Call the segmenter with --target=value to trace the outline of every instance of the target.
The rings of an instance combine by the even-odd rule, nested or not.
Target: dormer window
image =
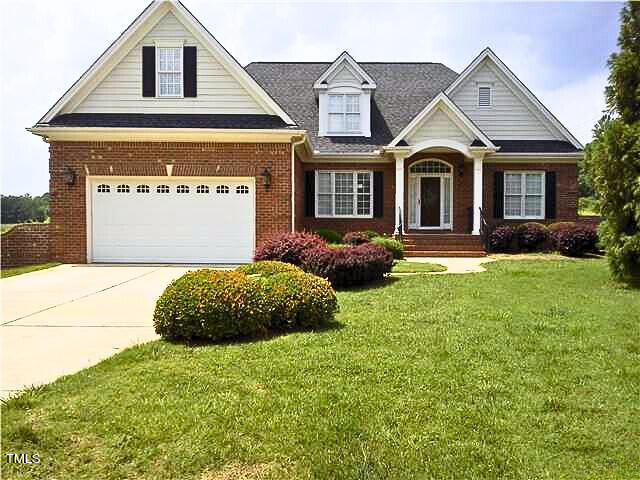
[[[361,131],[360,104],[360,94],[328,94],[329,103],[328,116],[328,133],[357,133]]]
[[[368,74],[347,52],[343,52],[322,74],[316,81],[313,86],[318,99],[318,136],[352,136],[371,137],[371,104],[376,85],[374,80]]]
[[[492,90],[491,86],[487,85],[479,85],[478,88],[478,107],[491,107],[493,99]]]
[[[181,97],[183,93],[183,76],[182,68],[183,64],[182,57],[183,47],[159,47],[157,50],[158,61],[157,62],[158,67],[157,71],[158,93],[158,97]]]

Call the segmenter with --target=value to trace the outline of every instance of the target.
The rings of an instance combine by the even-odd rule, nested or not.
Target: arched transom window
[[[450,174],[452,169],[449,165],[443,162],[436,160],[425,160],[413,164],[410,168],[410,173],[415,173]]]

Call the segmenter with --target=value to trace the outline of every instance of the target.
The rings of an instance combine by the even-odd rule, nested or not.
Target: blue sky
[[[243,65],[252,61],[331,61],[345,48],[359,61],[439,61],[459,72],[486,46],[490,47],[569,129],[583,143],[590,141],[592,128],[604,108],[603,89],[606,83],[606,62],[610,53],[615,51],[621,3],[567,2],[501,2],[497,3],[465,2],[446,3],[434,2],[391,3],[343,2],[213,2],[205,0],[183,0],[185,4],[216,37]],[[23,130],[37,121],[60,96],[147,4],[146,0],[112,0],[105,2],[78,0],[5,0],[0,25],[0,57],[2,75],[0,113],[1,193],[6,194],[40,194],[48,190],[48,146],[39,139]]]

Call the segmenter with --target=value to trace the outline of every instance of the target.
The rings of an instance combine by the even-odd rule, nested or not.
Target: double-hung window
[[[328,101],[329,106],[328,113],[328,133],[358,133],[361,131],[360,108],[360,94],[328,94]]]
[[[159,47],[157,50],[157,71],[158,93],[158,97],[181,97],[183,94],[183,74],[182,47]]]
[[[504,177],[504,219],[543,219],[545,212],[545,181],[544,172],[505,172]]]
[[[331,172],[319,170],[316,174],[316,215],[320,217],[372,217],[373,191],[372,172],[340,171]]]

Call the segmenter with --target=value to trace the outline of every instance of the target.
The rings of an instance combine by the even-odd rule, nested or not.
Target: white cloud
[[[605,107],[604,90],[607,80],[607,72],[603,71],[599,74],[591,75],[557,89],[550,89],[539,92],[537,96],[547,107],[583,145],[591,141],[593,127],[600,118]]]

